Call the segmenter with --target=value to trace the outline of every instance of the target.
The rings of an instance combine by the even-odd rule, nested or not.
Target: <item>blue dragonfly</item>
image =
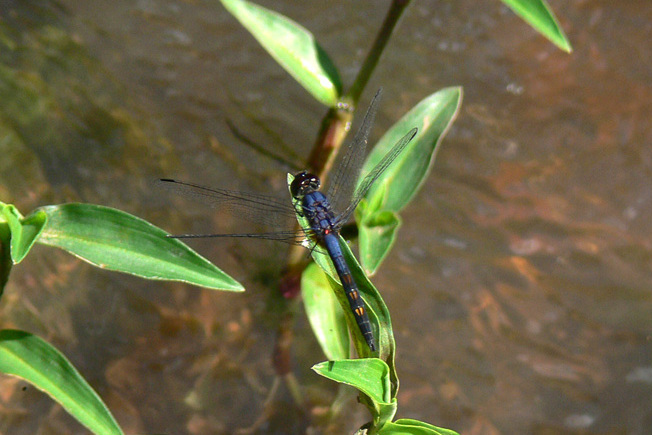
[[[376,113],[381,93],[380,89],[373,99],[361,125],[353,140],[346,148],[334,171],[335,175],[326,194],[320,191],[320,179],[306,170],[296,174],[290,186],[292,201],[285,201],[259,194],[211,188],[172,179],[160,179],[159,183],[162,187],[199,200],[214,206],[230,210],[236,216],[264,224],[272,228],[273,232],[248,234],[185,234],[168,236],[176,238],[234,237],[260,238],[301,244],[308,239],[312,244],[311,250],[319,246],[327,251],[345,292],[355,319],[364,339],[372,352],[376,351],[376,341],[365,306],[339,244],[340,229],[348,222],[357,206],[376,180],[400,154],[417,133],[417,128],[412,129],[394,145],[390,151],[360,183],[354,193],[354,186],[361,170],[369,135]],[[309,225],[298,235],[296,230],[284,231],[281,222],[288,217],[296,218],[296,214],[305,218]]]

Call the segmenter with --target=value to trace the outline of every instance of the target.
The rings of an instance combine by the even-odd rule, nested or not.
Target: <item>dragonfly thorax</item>
[[[305,171],[296,174],[290,187],[291,193],[295,199],[300,199],[309,194],[316,191],[320,189],[320,181],[318,177],[312,174]]]

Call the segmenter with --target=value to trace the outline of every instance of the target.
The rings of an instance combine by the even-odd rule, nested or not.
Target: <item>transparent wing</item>
[[[285,231],[292,227],[292,220],[296,212],[290,200],[284,201],[268,196],[259,194],[206,187],[192,183],[169,179],[161,179],[157,181],[157,186],[208,205],[228,212],[237,217],[245,219],[251,222],[263,224],[273,230]]]
[[[182,239],[207,238],[252,238],[277,241],[295,245],[305,245],[305,240],[310,237],[304,232],[300,230],[296,232],[290,231],[286,231],[262,233],[245,233],[223,234],[184,234],[170,235],[167,237]]]
[[[234,216],[245,219],[251,222],[263,225],[275,231],[256,233],[208,234],[186,234],[172,235],[168,237],[184,239],[199,238],[253,238],[277,241],[295,245],[306,246],[306,240],[309,240],[309,245],[314,245],[315,237],[311,230],[293,230],[296,212],[290,200],[282,201],[268,196],[252,193],[213,188],[171,179],[161,179],[156,182],[158,186],[177,194],[189,197],[202,203],[228,212]]]
[[[382,93],[382,89],[379,89],[372,100],[364,118],[353,140],[349,143],[336,164],[333,171],[334,176],[329,183],[329,187],[327,191],[327,196],[331,201],[333,208],[336,213],[340,213],[350,203],[355,185],[360,173],[361,168],[365,157],[369,134],[375,118]]]
[[[417,128],[413,128],[393,146],[393,147],[375,167],[361,182],[353,197],[352,201],[349,205],[337,218],[340,223],[344,223],[348,221],[358,204],[365,195],[372,185],[379,177],[392,163],[400,154],[417,133],[418,129]]]

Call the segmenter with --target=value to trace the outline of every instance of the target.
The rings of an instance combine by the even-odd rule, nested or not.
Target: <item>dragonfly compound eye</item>
[[[298,199],[314,191],[319,190],[320,186],[320,181],[318,177],[312,174],[305,171],[297,173],[291,185],[291,193],[294,198]]]

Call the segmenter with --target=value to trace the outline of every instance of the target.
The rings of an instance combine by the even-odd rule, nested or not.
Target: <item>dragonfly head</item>
[[[320,186],[320,181],[318,177],[312,174],[305,171],[296,174],[290,187],[291,193],[295,199],[300,199],[304,196],[312,192],[319,190]]]

